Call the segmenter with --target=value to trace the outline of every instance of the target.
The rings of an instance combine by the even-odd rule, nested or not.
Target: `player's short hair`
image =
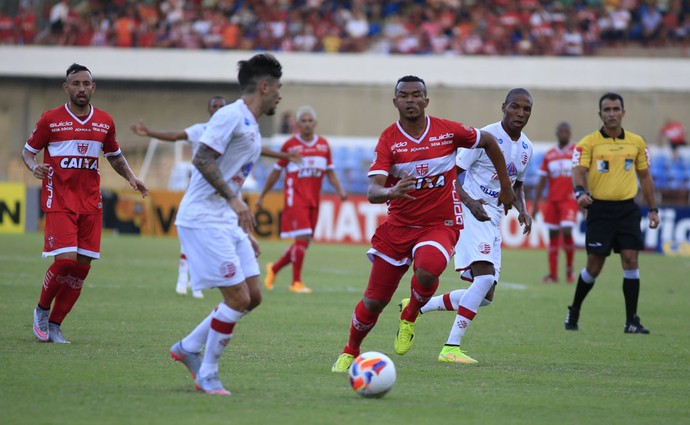
[[[558,123],[556,127],[556,131],[558,131],[562,128],[566,128],[571,129],[571,125],[566,121],[562,121]]]
[[[218,100],[222,101],[223,105],[225,105],[227,104],[227,100],[225,97],[221,96],[215,96],[211,98],[210,98],[208,102],[208,107],[211,108],[213,104],[216,100]]]
[[[242,60],[238,62],[238,77],[241,93],[253,93],[257,88],[259,80],[266,78],[280,79],[282,75],[282,67],[278,60],[272,55],[268,53],[263,53],[252,56],[249,60]]]
[[[407,82],[418,82],[422,83],[423,88],[423,92],[426,97],[427,93],[427,90],[425,82],[422,78],[415,76],[411,75],[407,75],[402,77],[397,80],[395,87],[394,94],[397,95],[399,91],[398,87],[400,83]]]
[[[71,75],[78,72],[85,71],[89,72],[91,75],[91,71],[85,66],[75,63],[71,64],[66,71],[66,80]]]
[[[313,119],[317,121],[317,115],[315,111],[312,107],[308,105],[304,105],[299,108],[296,112],[295,116],[297,121],[299,121],[303,115],[308,114],[312,115]]]
[[[532,96],[531,95],[526,89],[522,88],[515,88],[510,90],[506,96],[504,103],[508,104],[509,103],[510,103],[515,96],[526,96],[530,98],[531,100]]]
[[[623,98],[620,94],[613,92],[608,92],[601,96],[599,100],[599,111],[601,111],[603,101],[606,99],[611,100],[619,100],[621,104],[621,107],[624,111],[624,103]]]

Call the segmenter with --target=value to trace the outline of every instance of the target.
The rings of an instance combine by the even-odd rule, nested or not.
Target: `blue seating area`
[[[688,193],[690,193],[690,149],[683,150],[676,161],[669,150],[650,146],[650,170],[661,202],[679,203],[684,204],[688,202]],[[337,174],[347,192],[353,194],[365,194],[369,183],[367,173],[373,159],[375,140],[372,140],[370,147],[368,143],[331,143],[333,161],[335,165]],[[542,162],[545,153],[553,145],[545,143],[535,143],[534,156],[528,167],[525,183],[525,193],[527,199],[533,199],[534,191],[539,180],[538,170]],[[275,162],[269,158],[264,158],[257,166],[253,172],[254,177],[261,189]],[[324,193],[334,193],[333,188],[325,178],[322,189]],[[282,190],[282,177],[275,186],[273,190]],[[272,148],[280,149],[280,143],[273,143]]]

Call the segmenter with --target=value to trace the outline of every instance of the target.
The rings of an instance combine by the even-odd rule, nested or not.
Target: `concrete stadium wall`
[[[626,129],[639,133],[651,144],[655,143],[657,131],[666,118],[677,118],[690,127],[690,62],[686,59],[534,58],[501,58],[299,54],[278,53],[284,67],[283,96],[277,115],[262,119],[262,131],[267,137],[273,134],[283,111],[293,111],[303,104],[312,104],[319,116],[318,133],[328,136],[376,136],[398,117],[392,103],[394,82],[402,75],[415,74],[427,80],[431,102],[428,110],[430,114],[461,121],[469,125],[480,126],[501,119],[500,106],[509,88],[525,87],[534,97],[534,111],[526,131],[533,141],[552,142],[556,122],[570,120],[576,139],[598,128],[597,100],[604,91],[618,91],[624,96],[627,113],[624,123]],[[0,46],[0,180],[32,182],[18,160],[23,145],[42,112],[66,101],[61,86],[66,68],[73,62],[83,63],[92,70],[98,88],[92,103],[113,115],[118,131],[118,138],[133,165],[137,164],[148,142],[132,134],[126,126],[141,119],[155,129],[179,129],[207,119],[206,102],[212,96],[221,94],[231,99],[237,98],[236,61],[250,57],[252,52],[67,48]]]

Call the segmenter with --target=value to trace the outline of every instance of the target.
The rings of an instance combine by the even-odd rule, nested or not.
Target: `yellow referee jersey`
[[[588,189],[594,199],[616,201],[632,199],[636,196],[638,189],[636,170],[643,170],[649,168],[649,158],[646,144],[641,136],[624,130],[619,137],[613,138],[605,134],[603,128],[586,136],[576,144],[573,156],[573,166],[581,166],[588,169],[588,175],[587,179]]]

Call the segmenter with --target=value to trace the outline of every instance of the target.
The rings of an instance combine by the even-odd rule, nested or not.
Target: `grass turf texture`
[[[346,342],[351,313],[366,284],[370,266],[364,254],[366,246],[313,244],[308,251],[302,278],[315,292],[310,295],[289,293],[290,269],[279,273],[275,290],[265,294],[263,305],[240,322],[220,365],[220,377],[233,396],[207,396],[196,391],[186,368],[170,359],[167,349],[201,320],[219,300],[218,291],[208,291],[203,301],[175,294],[178,247],[176,239],[104,236],[101,259],[95,263],[78,304],[62,326],[71,346],[36,343],[31,332],[31,316],[49,260],[41,260],[42,235],[0,235],[0,365],[0,410],[3,424],[169,424],[435,424],[682,424],[690,418],[689,285],[690,263],[687,259],[641,254],[642,287],[639,311],[644,325],[651,329],[651,335],[624,335],[624,307],[619,256],[612,256],[582,309],[579,332],[564,332],[563,320],[575,286],[539,283],[546,272],[546,254],[539,251],[504,251],[503,278],[493,306],[483,307],[465,337],[462,347],[481,364],[475,365],[440,364],[436,360],[453,319],[452,312],[431,312],[418,322],[415,346],[405,357],[393,354],[392,345],[398,318],[396,304],[409,292],[409,273],[362,348],[386,352],[396,364],[399,377],[392,391],[381,400],[362,399],[350,389],[346,375],[330,373],[330,368]],[[285,249],[286,242],[263,242],[260,264],[275,260]],[[464,285],[450,269],[442,276],[438,294]],[[576,269],[584,264],[584,252],[576,252]]]

